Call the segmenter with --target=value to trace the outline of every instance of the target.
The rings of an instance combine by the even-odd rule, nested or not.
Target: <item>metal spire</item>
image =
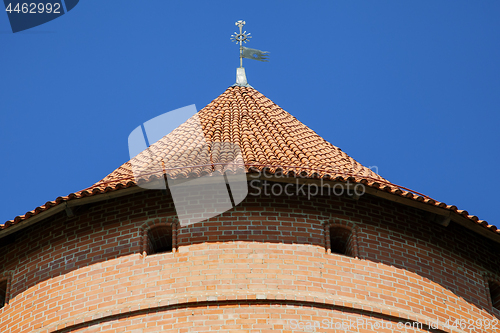
[[[240,20],[234,24],[239,27],[239,33],[235,32],[231,37],[232,41],[235,41],[240,47],[240,66],[237,71],[236,85],[243,86],[249,86],[247,82],[245,71],[243,67],[243,58],[253,59],[256,60],[266,62],[268,61],[268,52],[244,47],[243,44],[247,42],[252,36],[247,31],[243,31],[243,27],[247,22]]]
[[[245,21],[241,20],[240,20],[235,23],[235,25],[239,27],[239,33],[235,32],[233,33],[235,34],[231,35],[231,39],[240,45],[240,68],[243,68],[242,64],[243,54],[243,43],[247,42],[249,38],[253,38],[249,35],[251,34],[246,32],[248,31],[243,31],[243,27],[246,23]]]

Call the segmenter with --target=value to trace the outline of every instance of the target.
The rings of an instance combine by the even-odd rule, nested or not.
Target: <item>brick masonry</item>
[[[497,280],[500,275],[499,245],[453,223],[446,227],[433,223],[427,214],[418,210],[366,195],[356,200],[345,197],[317,196],[312,198],[277,196],[249,196],[234,209],[207,221],[184,227],[178,225],[170,195],[157,190],[140,193],[76,208],[74,218],[61,213],[1,241],[0,276],[9,281],[8,304],[0,310],[0,332],[101,332],[228,331],[235,332],[306,331],[298,326],[317,322],[361,319],[393,324],[395,328],[369,329],[358,327],[352,332],[496,332],[500,329],[478,329],[473,327],[433,329],[429,327],[397,329],[396,322],[444,322],[448,320],[495,320],[500,317],[489,296],[488,281]],[[162,224],[174,226],[174,252],[147,255],[147,229]],[[331,224],[355,230],[348,244],[352,257],[330,253],[328,231]],[[336,332],[333,328],[316,328],[312,332]]]

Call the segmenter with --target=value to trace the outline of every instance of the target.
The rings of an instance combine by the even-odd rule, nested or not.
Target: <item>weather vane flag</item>
[[[245,71],[243,67],[243,58],[251,59],[266,62],[268,62],[268,52],[250,48],[244,47],[243,44],[249,41],[252,36],[247,31],[243,31],[243,27],[247,22],[240,20],[234,24],[239,27],[239,33],[235,32],[231,37],[232,41],[235,41],[240,47],[240,66],[237,70],[237,77],[236,84],[246,86],[248,85],[246,78]]]

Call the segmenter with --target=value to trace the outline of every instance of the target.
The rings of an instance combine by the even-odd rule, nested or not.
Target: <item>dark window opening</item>
[[[4,307],[6,303],[7,291],[7,280],[2,280],[4,281],[0,281],[0,308]]]
[[[330,226],[330,247],[331,253],[335,253],[339,254],[352,256],[352,235],[351,230],[342,227],[336,226]]]
[[[172,226],[159,226],[153,228],[148,231],[148,249],[147,253],[150,254],[161,253],[172,252]]]
[[[489,281],[489,287],[492,306],[497,309],[500,310],[500,283],[495,281]]]

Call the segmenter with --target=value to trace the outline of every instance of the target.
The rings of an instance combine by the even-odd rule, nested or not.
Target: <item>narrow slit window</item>
[[[496,281],[491,281],[490,279],[489,284],[490,296],[491,298],[492,306],[497,309],[500,310],[500,283]]]
[[[168,226],[164,225],[165,226],[158,226],[153,228],[148,231],[148,247],[147,252],[148,254],[165,253],[172,252],[173,236],[172,230],[172,226]]]
[[[330,242],[330,249],[331,253],[341,254],[344,255],[353,256],[353,239],[351,230],[343,227],[332,225],[329,230]]]
[[[4,281],[0,281],[0,308],[4,307],[7,301],[7,280],[2,280]]]

